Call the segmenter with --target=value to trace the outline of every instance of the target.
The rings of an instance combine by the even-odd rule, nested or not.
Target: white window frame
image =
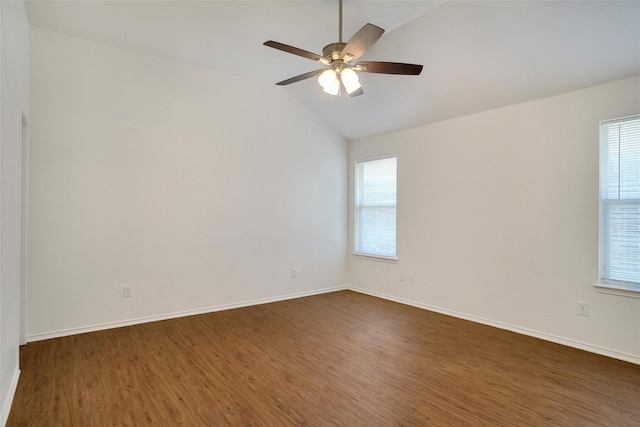
[[[640,207],[640,198],[626,198],[619,195],[617,198],[609,198],[605,193],[605,186],[610,180],[607,173],[608,167],[615,166],[616,159],[610,160],[608,152],[608,139],[604,133],[605,126],[615,125],[617,123],[621,123],[640,120],[640,115],[636,115],[617,119],[609,120],[600,122],[600,219],[599,224],[600,232],[599,255],[599,283],[595,285],[599,292],[628,296],[636,298],[640,298],[640,281],[615,279],[615,274],[610,273],[611,269],[607,246],[610,245],[610,239],[607,232],[607,211],[613,206],[618,205],[622,205],[634,207]],[[614,179],[614,185],[619,185],[619,183],[620,177]],[[637,266],[640,270],[640,259]]]
[[[398,166],[398,159],[397,155],[386,156],[355,161],[355,178],[354,176],[355,198],[354,229],[354,246],[352,254],[358,256],[368,257],[380,260],[392,261],[397,261],[397,188]],[[383,253],[379,253],[365,250],[362,246],[362,213],[364,208],[362,198],[362,187],[363,181],[361,165],[366,163],[380,160],[391,159],[392,157],[396,162],[396,199],[393,203],[383,202],[375,204],[370,204],[365,207],[394,207],[396,210],[396,221],[394,225],[395,231],[394,249],[393,254]]]

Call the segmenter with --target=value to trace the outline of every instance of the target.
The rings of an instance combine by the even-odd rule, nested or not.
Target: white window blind
[[[600,219],[600,234],[601,282],[606,283],[617,283],[640,289],[640,115],[626,118],[602,122],[600,128],[600,174],[601,188]]]
[[[396,258],[396,223],[397,157],[379,159],[356,162],[356,207],[354,251],[360,254],[390,258]]]

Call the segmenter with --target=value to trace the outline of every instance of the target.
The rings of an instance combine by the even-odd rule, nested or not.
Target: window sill
[[[600,283],[598,284],[593,284],[597,292],[607,294],[615,295],[640,299],[640,288],[629,285],[615,284]]]
[[[397,258],[395,257],[386,256],[370,254],[363,253],[357,252],[352,252],[352,255],[359,258],[374,261],[393,263],[397,263]]]

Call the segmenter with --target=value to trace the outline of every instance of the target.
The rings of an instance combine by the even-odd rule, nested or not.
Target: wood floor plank
[[[377,426],[640,426],[640,366],[501,330],[348,291],[31,343],[21,348],[21,376],[7,426]]]

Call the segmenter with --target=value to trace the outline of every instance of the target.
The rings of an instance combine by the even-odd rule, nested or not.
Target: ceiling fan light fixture
[[[370,61],[351,63],[362,56],[384,33],[383,29],[367,22],[347,43],[342,41],[342,4],[343,0],[339,0],[339,41],[325,46],[321,55],[271,40],[264,42],[266,46],[318,62],[331,68],[324,70],[320,69],[304,73],[275,84],[283,86],[313,77],[318,76],[318,82],[326,93],[336,96],[340,94],[342,86],[351,98],[364,94],[356,71],[371,73],[407,75],[420,75],[423,65],[390,62]]]
[[[332,69],[328,69],[323,71],[318,78],[319,83],[323,89],[323,91],[331,95],[338,95],[339,93],[340,84],[337,73]]]
[[[361,84],[359,82],[359,78],[357,74],[353,69],[349,68],[344,68],[341,72],[340,77],[345,89],[350,96],[359,89],[361,88]]]

